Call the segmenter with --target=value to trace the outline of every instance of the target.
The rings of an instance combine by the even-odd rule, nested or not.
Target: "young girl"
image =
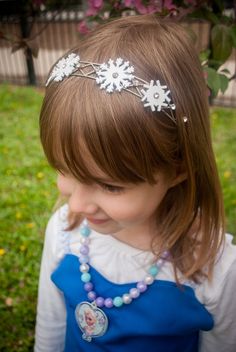
[[[59,60],[50,73],[40,118],[41,138],[48,161],[58,172],[58,187],[61,194],[67,198],[67,203],[54,214],[48,224],[42,261],[39,290],[35,351],[56,352],[142,351],[163,352],[236,352],[236,248],[231,243],[232,238],[225,236],[221,193],[211,141],[206,87],[197,55],[184,30],[178,24],[158,20],[153,16],[138,16],[120,19],[104,25],[85,37],[78,46]]]

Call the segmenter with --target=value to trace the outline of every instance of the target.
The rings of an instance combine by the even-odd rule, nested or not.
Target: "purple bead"
[[[90,291],[90,293],[89,291],[87,296],[90,301],[94,301],[96,298],[96,293],[94,291]]]
[[[84,284],[84,287],[85,291],[89,292],[93,290],[93,284],[90,282],[88,282]]]
[[[131,288],[129,292],[129,293],[131,297],[131,298],[135,298],[139,297],[140,293],[138,289],[136,288]]]
[[[99,307],[103,307],[104,305],[104,298],[102,297],[98,297],[96,300],[96,305]]]
[[[147,285],[142,281],[141,281],[137,283],[137,288],[141,293],[146,291],[147,287]]]
[[[168,252],[167,250],[163,252],[161,256],[163,259],[167,259],[169,256],[169,250]]]
[[[89,247],[86,245],[82,245],[80,249],[80,253],[83,255],[87,255],[89,252]]]
[[[104,304],[106,308],[112,308],[113,306],[113,302],[112,298],[106,298],[104,302]]]

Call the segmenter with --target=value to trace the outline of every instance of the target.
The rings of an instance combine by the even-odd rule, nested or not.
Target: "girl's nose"
[[[74,187],[74,188],[69,198],[69,207],[71,211],[76,213],[80,213],[86,216],[87,215],[92,215],[96,213],[98,209],[98,207],[95,201],[94,200],[94,191],[90,185],[78,184]]]

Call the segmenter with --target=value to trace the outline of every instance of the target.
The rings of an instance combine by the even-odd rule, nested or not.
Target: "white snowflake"
[[[74,53],[70,54],[65,58],[61,58],[63,59],[59,60],[55,67],[54,67],[52,72],[50,76],[47,81],[46,86],[52,81],[52,80],[57,82],[61,81],[66,77],[70,76],[80,65],[79,63],[80,59],[80,56]]]
[[[132,79],[135,77],[131,74],[135,71],[132,65],[131,67],[128,61],[124,62],[124,60],[118,57],[115,62],[111,59],[106,63],[101,64],[98,71],[96,73],[97,77],[96,80],[97,84],[99,84],[101,89],[105,89],[106,91],[110,93],[114,91],[120,91],[128,87],[132,84]]]
[[[171,107],[171,109],[175,109],[175,105],[173,104],[169,104],[171,100],[169,96],[170,90],[169,91],[166,85],[161,86],[160,82],[161,81],[157,80],[155,85],[153,80],[151,80],[150,84],[146,84],[142,87],[147,88],[147,90],[142,89],[141,92],[143,96],[141,100],[145,103],[144,105],[145,107],[150,106],[152,111],[155,111],[157,107],[157,111],[161,111],[161,109],[167,107]]]

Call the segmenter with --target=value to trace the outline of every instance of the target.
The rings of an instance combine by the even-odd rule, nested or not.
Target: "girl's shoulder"
[[[201,284],[196,286],[196,293],[202,303],[206,304],[208,306],[213,306],[218,303],[225,293],[228,294],[236,290],[236,245],[233,244],[233,236],[229,234],[226,234],[225,242],[218,254],[215,263],[211,280],[204,280]]]
[[[210,281],[205,280],[205,282],[197,288],[196,293],[199,299],[205,306],[208,311],[212,314],[214,321],[214,328],[208,332],[201,332],[201,343],[200,352],[208,351],[210,352],[217,351],[235,351],[236,341],[235,334],[236,326],[236,322],[235,318],[236,314],[236,302],[235,298],[236,286],[236,246],[232,243],[233,237],[230,235],[226,235],[225,242],[221,250],[215,263],[212,280]]]
[[[233,242],[233,236],[230,234],[226,234],[225,237],[225,242],[220,251],[216,260],[214,271],[214,275],[216,280],[220,280],[221,281],[225,279],[225,275],[231,271],[232,267],[232,265],[236,265],[236,246]]]

